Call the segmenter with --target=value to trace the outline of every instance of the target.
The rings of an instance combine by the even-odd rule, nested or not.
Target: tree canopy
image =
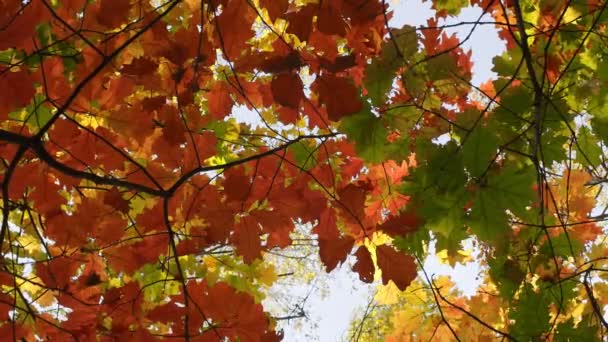
[[[389,4],[384,0],[0,0],[0,100],[1,217],[0,240],[0,337],[16,340],[145,341],[168,338],[197,341],[280,341],[282,319],[261,304],[279,278],[299,275],[280,270],[299,261],[281,257],[283,251],[304,250],[319,256],[318,271],[330,272],[345,263],[363,282],[380,284],[376,296],[351,325],[350,338],[363,341],[488,340],[604,340],[608,331],[604,314],[608,299],[608,247],[603,222],[608,218],[604,187],[608,180],[606,149],[608,142],[608,2],[601,0],[430,0],[435,14],[425,26],[392,28]],[[496,29],[505,52],[493,59],[495,78],[473,85],[471,53],[448,28],[461,26],[470,33],[483,24]],[[448,277],[435,277],[422,266],[432,250],[447,264],[475,262],[481,267],[482,284],[473,296],[464,296]],[[476,22],[444,23],[471,5],[483,10]],[[475,253],[464,252],[463,242],[475,245]]]

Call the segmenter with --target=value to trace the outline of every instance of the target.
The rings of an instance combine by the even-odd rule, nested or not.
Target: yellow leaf
[[[54,304],[55,302],[55,297],[52,291],[48,290],[44,290],[44,293],[37,298],[36,303],[43,307],[48,307]]]
[[[268,286],[272,286],[272,285],[278,278],[273,265],[271,264],[270,264],[266,267],[261,269],[258,276],[260,282],[265,285]]]
[[[383,305],[390,305],[395,304],[399,301],[399,297],[400,291],[395,284],[391,281],[386,285],[379,285],[378,290],[375,295],[374,299],[378,304]]]

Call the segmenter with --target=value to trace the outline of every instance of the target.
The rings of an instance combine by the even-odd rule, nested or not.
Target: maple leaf
[[[313,17],[316,11],[315,6],[311,4],[301,8],[297,11],[291,12],[286,13],[285,18],[289,23],[287,28],[287,32],[295,35],[302,41],[307,41],[312,31]]]
[[[237,58],[246,47],[247,40],[252,37],[254,33],[251,27],[256,18],[256,14],[250,4],[245,0],[231,0],[226,3],[221,13],[217,18],[218,32],[218,38],[221,42],[220,45],[228,58]],[[240,25],[233,25],[236,21]]]
[[[320,101],[325,104],[330,119],[334,121],[338,121],[343,117],[359,112],[364,107],[359,99],[359,92],[357,88],[345,78],[325,74],[316,79],[312,86],[313,89],[318,92]]]
[[[289,0],[261,0],[260,5],[265,8],[268,12],[270,19],[274,21],[275,20],[286,12],[289,6]]]
[[[381,245],[376,248],[376,253],[378,266],[382,272],[382,282],[386,285],[389,281],[393,281],[398,288],[403,292],[417,276],[415,259],[408,255],[398,251],[391,247],[386,245]]]
[[[0,73],[2,73],[2,77],[0,77],[0,87],[6,90],[5,94],[0,98],[0,113],[4,115],[18,108],[26,106],[32,100],[35,93],[35,89],[33,85],[32,79],[28,72],[24,70],[18,70],[18,71],[7,69],[0,69]]]
[[[274,99],[280,104],[297,110],[301,101],[304,97],[303,84],[300,78],[297,74],[291,73],[289,74],[281,74],[274,77],[271,83],[271,87]]]
[[[221,120],[226,116],[232,112],[233,101],[229,93],[229,87],[224,83],[220,82],[216,82],[211,89],[207,98],[208,100],[208,105],[210,113],[215,119]]]
[[[261,255],[262,247],[261,249],[260,229],[257,221],[250,216],[245,216],[240,218],[240,222],[236,225],[235,230],[231,237],[231,240],[236,247],[238,254],[242,256],[245,262],[250,263]]]
[[[113,28],[118,26],[125,22],[128,18],[130,9],[131,9],[130,1],[123,1],[119,4],[114,3],[110,0],[103,0],[99,2],[99,8],[97,12],[96,18],[99,24],[108,28]]]

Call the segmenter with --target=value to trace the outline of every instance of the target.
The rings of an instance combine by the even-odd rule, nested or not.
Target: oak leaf
[[[374,275],[375,269],[374,264],[369,251],[366,246],[360,246],[355,255],[357,261],[353,267],[353,271],[358,272],[360,280],[365,282],[370,283],[374,280]]]
[[[322,262],[326,267],[326,271],[329,273],[339,265],[345,261],[352,248],[354,243],[354,239],[348,236],[343,236],[339,238],[327,239],[318,239],[320,257]]]

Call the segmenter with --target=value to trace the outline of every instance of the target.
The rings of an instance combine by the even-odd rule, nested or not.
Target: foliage
[[[605,212],[599,206],[607,176],[604,150],[608,141],[608,64],[605,40],[608,3],[602,1],[432,0],[436,14],[425,27],[389,28],[391,14],[384,0],[170,0],[164,1],[10,0],[0,1],[0,138],[2,217],[0,233],[0,334],[12,340],[150,340],[166,338],[207,341],[279,341],[281,317],[272,316],[261,303],[271,286],[278,282],[282,251],[297,249],[316,252],[327,273],[348,261],[363,282],[383,282],[374,300],[352,327],[352,339],[400,341],[417,340],[565,340],[584,335],[586,340],[602,340],[608,327],[603,315],[608,299],[606,280]],[[471,53],[456,36],[446,34],[443,20],[469,6],[482,7],[484,15],[471,26],[494,25],[508,50],[494,60],[495,79],[473,86]],[[463,296],[449,279],[428,275],[422,266],[432,244],[447,263],[468,262],[461,243],[473,240],[484,283],[473,296]]]

